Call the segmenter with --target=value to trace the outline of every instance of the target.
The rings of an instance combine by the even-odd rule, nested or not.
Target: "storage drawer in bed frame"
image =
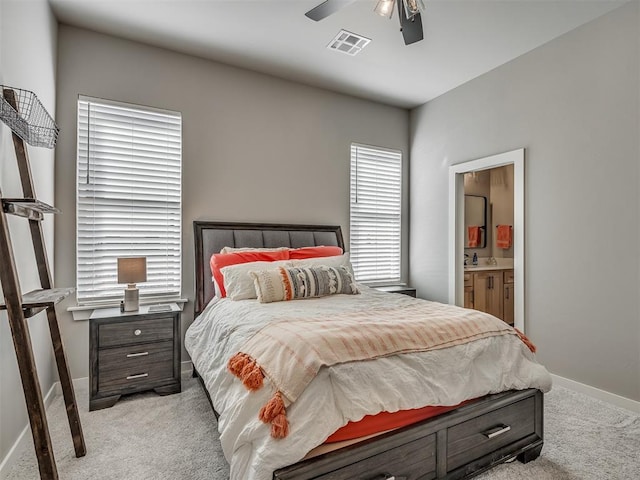
[[[543,443],[543,395],[539,390],[529,389],[521,391],[511,391],[489,396],[437,417],[316,457],[302,461],[274,472],[273,480],[374,480],[392,478],[399,480],[458,479],[469,478],[511,458],[517,457],[525,463],[536,458],[540,453]]]

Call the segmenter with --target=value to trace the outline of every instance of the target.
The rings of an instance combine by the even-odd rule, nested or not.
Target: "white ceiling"
[[[231,0],[49,0],[55,13],[61,22],[139,41],[324,88],[407,108],[418,106],[621,5],[625,1],[605,0],[497,0],[425,0],[428,9],[423,15],[424,40],[408,47],[403,44],[396,11],[391,21],[373,13],[376,0],[359,0],[320,22],[314,22],[303,15],[322,0]],[[341,28],[372,38],[372,42],[357,56],[351,57],[325,48]]]

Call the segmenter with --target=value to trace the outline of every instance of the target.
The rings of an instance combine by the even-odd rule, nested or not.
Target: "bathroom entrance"
[[[502,166],[463,174],[464,184],[464,307],[488,312],[513,326],[515,317],[514,306],[515,293],[513,251],[513,237],[514,203],[513,199],[514,175],[514,164]]]
[[[450,303],[487,312],[524,331],[524,149],[450,166]]]

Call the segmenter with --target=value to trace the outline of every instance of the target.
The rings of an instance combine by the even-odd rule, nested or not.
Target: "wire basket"
[[[30,145],[39,147],[54,148],[57,141],[59,129],[52,118],[34,93],[27,90],[0,85],[2,92],[0,99],[0,119],[17,135]]]

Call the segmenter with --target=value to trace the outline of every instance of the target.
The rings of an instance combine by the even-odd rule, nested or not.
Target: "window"
[[[141,297],[156,297],[179,296],[181,291],[181,114],[80,96],[78,103],[77,191],[77,295],[79,304],[121,299],[124,286],[117,283],[117,257],[142,256],[147,257],[147,281],[138,285]]]
[[[402,152],[364,145],[352,144],[351,149],[350,214],[350,255],[357,280],[364,283],[392,283],[401,281],[401,219],[402,197]]]

